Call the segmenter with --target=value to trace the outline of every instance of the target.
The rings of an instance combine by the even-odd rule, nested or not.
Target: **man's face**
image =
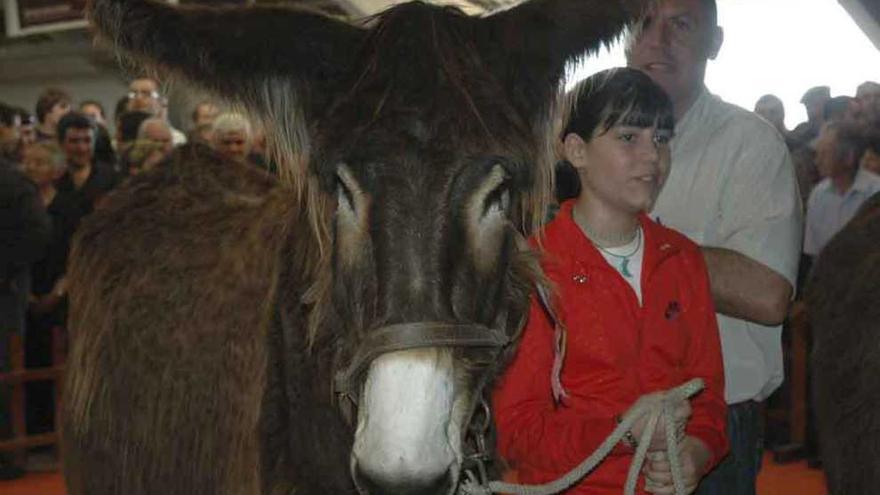
[[[809,122],[822,122],[824,119],[824,111],[825,103],[830,99],[817,96],[806,100],[803,103],[807,112]]]
[[[865,119],[869,121],[875,121],[880,119],[880,85],[875,85],[871,84],[860,87],[856,97],[856,100],[861,113],[865,114]]]
[[[72,167],[79,168],[90,166],[93,155],[93,129],[68,128],[62,142],[62,147],[68,162]]]
[[[215,134],[214,138],[215,148],[219,154],[229,159],[241,162],[245,161],[250,151],[251,146],[249,138],[245,132],[241,131],[228,131],[223,133]]]
[[[81,106],[80,111],[87,116],[91,118],[94,122],[102,125],[106,125],[105,120],[101,112],[101,108],[96,105],[92,104],[85,104]]]
[[[20,129],[21,124],[19,115],[12,118],[12,122],[8,125],[0,122],[0,157],[11,160],[15,162],[19,161],[22,142],[21,140]]]
[[[151,121],[146,123],[142,131],[143,135],[138,137],[151,141],[162,144],[163,148],[163,153],[167,154],[171,152],[173,148],[173,140],[171,132],[167,125],[163,123]]]
[[[817,169],[821,177],[825,178],[838,176],[848,173],[851,169],[852,156],[847,156],[840,152],[838,145],[838,130],[825,124],[822,129],[816,142],[816,163]]]
[[[200,104],[196,107],[194,124],[196,127],[213,123],[218,114],[218,108],[212,104]]]
[[[861,162],[861,167],[866,170],[867,170],[876,174],[880,174],[880,155],[872,150],[869,149],[864,155]]]
[[[690,103],[702,86],[707,60],[714,57],[720,45],[720,32],[700,0],[659,0],[648,12],[642,22],[641,28],[630,41],[627,51],[628,65],[646,73],[668,93],[676,107],[676,113],[685,111],[678,106]]]
[[[60,101],[53,106],[49,113],[46,114],[45,120],[46,124],[47,124],[53,128],[56,127],[61,118],[65,115],[71,110],[69,102],[65,101]]]
[[[757,104],[754,112],[761,116],[780,130],[784,129],[784,123],[785,115],[784,108],[778,101],[768,101]]]
[[[159,115],[162,109],[162,105],[157,83],[151,79],[136,79],[131,82],[129,86],[129,95],[128,109],[134,111],[142,111],[150,113],[154,115]]]
[[[52,182],[59,178],[62,174],[62,168],[55,166],[53,155],[44,149],[37,147],[30,147],[25,150],[23,157],[24,172],[37,185],[42,186]]]

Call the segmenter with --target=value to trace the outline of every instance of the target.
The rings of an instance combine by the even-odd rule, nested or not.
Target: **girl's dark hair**
[[[562,134],[562,140],[570,133],[575,133],[587,142],[595,136],[603,134],[616,125],[623,125],[644,128],[651,127],[656,124],[658,128],[672,131],[674,127],[673,105],[665,92],[645,74],[637,70],[628,68],[616,68],[597,73],[578,84],[568,95],[572,100],[569,118]]]

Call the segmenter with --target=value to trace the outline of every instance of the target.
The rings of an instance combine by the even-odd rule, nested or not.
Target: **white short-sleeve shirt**
[[[863,203],[874,194],[880,191],[880,176],[866,170],[860,169],[857,173],[851,186],[847,191],[841,194],[833,186],[830,179],[823,179],[811,192],[808,204],[806,222],[806,228],[803,252],[816,257],[824,247],[854,216]]]
[[[671,172],[651,214],[661,223],[683,233],[699,245],[724,248],[736,251],[767,266],[786,278],[795,287],[802,236],[803,215],[793,165],[784,140],[770,124],[751,112],[724,102],[704,89],[701,95],[676,126],[675,137],[671,143],[672,159]],[[770,327],[718,314],[726,383],[726,399],[729,404],[750,400],[764,400],[779,386],[784,377],[781,341],[781,326]]]

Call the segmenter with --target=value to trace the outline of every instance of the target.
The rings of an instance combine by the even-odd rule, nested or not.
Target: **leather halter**
[[[502,331],[478,324],[458,324],[438,322],[411,322],[391,325],[379,328],[370,332],[357,351],[348,367],[336,373],[334,384],[334,389],[337,394],[357,405],[356,385],[360,376],[373,360],[386,353],[419,348],[434,347],[483,347],[504,349],[512,340]]]

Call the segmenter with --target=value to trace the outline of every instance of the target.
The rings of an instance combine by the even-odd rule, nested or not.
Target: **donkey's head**
[[[310,197],[318,232],[329,232],[329,269],[318,281],[311,333],[312,345],[333,346],[336,355],[336,388],[358,404],[352,464],[356,484],[372,493],[446,493],[456,484],[463,456],[462,433],[483,385],[497,372],[505,350],[523,324],[534,269],[523,239],[540,222],[550,191],[550,122],[565,61],[614,38],[638,7],[639,1],[537,0],[485,17],[468,17],[458,10],[419,3],[399,5],[359,27],[292,8],[175,9],[144,1],[96,0],[90,11],[97,26],[123,50],[154,65],[182,75],[250,108],[273,131],[282,159],[308,154],[308,165],[288,169]],[[335,214],[322,217],[320,203],[327,203]]]

